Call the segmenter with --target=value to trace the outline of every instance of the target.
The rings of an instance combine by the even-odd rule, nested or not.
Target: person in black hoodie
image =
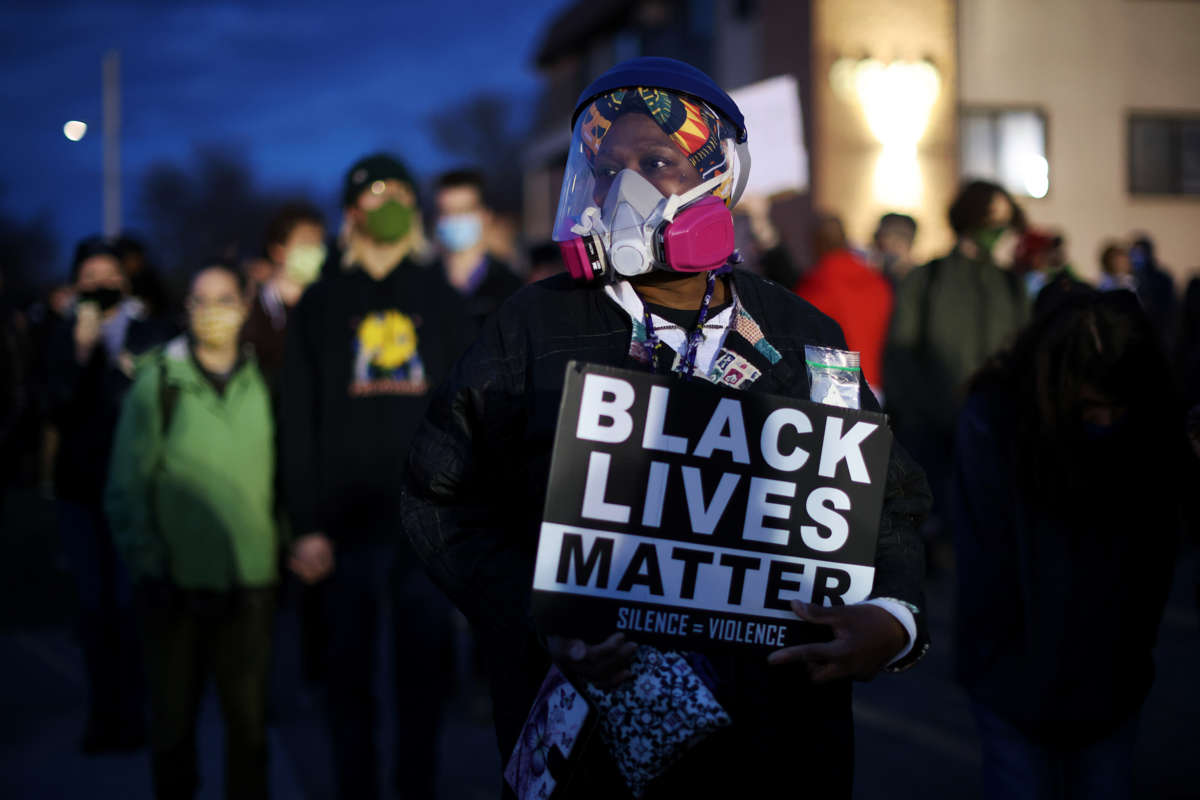
[[[339,797],[371,799],[379,795],[372,687],[382,606],[390,591],[395,645],[397,710],[396,789],[405,797],[432,797],[439,721],[452,652],[448,604],[425,577],[399,536],[398,503],[410,440],[424,414],[429,393],[446,374],[461,345],[460,301],[437,267],[419,260],[424,246],[414,184],[403,163],[381,153],[360,160],[347,173],[343,196],[346,220],[342,270],[308,288],[289,321],[281,386],[281,464],[286,499],[295,537],[289,566],[308,584],[323,583],[328,714]]]
[[[1171,371],[1154,326],[1130,291],[1100,292],[1073,287],[1048,301],[1009,351],[999,354],[977,375],[959,422],[950,506],[957,559],[956,675],[971,698],[982,742],[985,798],[1129,798],[1133,791],[1132,770],[1137,717],[1153,680],[1152,652],[1172,575],[1188,461],[1180,404],[1171,383]]]
[[[90,754],[135,748],[144,740],[143,698],[139,678],[138,640],[134,624],[131,586],[115,550],[102,507],[102,494],[107,478],[110,454],[121,403],[131,384],[133,357],[170,338],[173,331],[168,323],[143,318],[141,304],[129,299],[129,281],[122,271],[117,250],[105,240],[95,236],[78,244],[71,273],[78,300],[72,314],[51,329],[47,343],[47,400],[50,419],[59,432],[59,446],[53,470],[60,541],[77,580],[80,636],[88,678],[90,707],[80,749]]]

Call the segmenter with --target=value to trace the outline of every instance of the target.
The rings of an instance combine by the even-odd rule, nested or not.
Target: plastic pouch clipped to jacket
[[[810,401],[853,410],[860,410],[860,381],[861,375],[860,356],[858,352],[806,345],[805,356],[810,382]]]

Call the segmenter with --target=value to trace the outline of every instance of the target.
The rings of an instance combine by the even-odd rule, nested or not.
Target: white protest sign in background
[[[803,122],[798,83],[793,75],[781,75],[739,88],[729,93],[742,112],[750,135],[748,141],[751,159],[750,176],[745,195],[768,197],[783,193],[807,191],[809,184],[809,165],[803,130]]]

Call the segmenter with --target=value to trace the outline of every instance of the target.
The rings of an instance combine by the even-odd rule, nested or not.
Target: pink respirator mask
[[[617,174],[601,208],[589,206],[570,230],[578,236],[559,243],[568,273],[576,279],[591,281],[611,270],[623,277],[632,277],[657,269],[688,273],[709,271],[724,264],[734,251],[734,232],[732,216],[721,199],[710,194],[725,178],[719,175],[682,194],[666,197],[647,180],[635,171],[626,169]]]

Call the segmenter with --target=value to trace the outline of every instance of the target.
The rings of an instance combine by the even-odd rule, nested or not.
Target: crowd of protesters
[[[378,650],[385,646],[396,651],[396,790],[401,796],[432,797],[440,717],[453,673],[451,605],[429,580],[398,534],[397,506],[410,439],[425,410],[427,397],[482,324],[524,281],[488,249],[484,233],[491,223],[481,175],[468,169],[446,173],[435,184],[434,242],[426,239],[415,181],[399,158],[380,153],[360,160],[345,174],[342,233],[331,241],[322,212],[305,202],[282,205],[265,229],[262,250],[238,265],[219,259],[197,262],[178,313],[139,241],[93,237],[77,245],[68,284],[32,313],[4,308],[3,460],[12,473],[27,452],[47,452],[61,547],[77,583],[79,632],[88,680],[89,707],[79,746],[88,755],[150,748],[156,797],[189,797],[197,788],[196,729],[203,691],[210,678],[218,692],[226,737],[226,782],[230,797],[267,797],[266,721],[272,634],[281,581],[297,583],[306,675],[322,681],[338,795],[359,798],[378,796],[377,702],[371,689]],[[544,247],[535,253],[543,270],[555,268]]]
[[[196,722],[206,681],[215,683],[224,719],[229,797],[267,797],[266,709],[279,586],[295,582],[302,618],[306,672],[322,681],[338,796],[379,797],[378,701],[372,692],[379,651],[391,647],[396,721],[394,789],[402,797],[434,797],[441,716],[454,672],[452,613],[456,605],[471,622],[490,671],[498,737],[506,762],[546,667],[553,661],[574,679],[619,683],[635,651],[627,642],[566,642],[533,631],[520,601],[528,593],[528,542],[487,531],[490,512],[512,529],[537,521],[564,362],[572,355],[627,366],[646,352],[646,366],[663,373],[685,370],[703,350],[682,332],[739,314],[800,338],[858,351],[864,379],[864,406],[889,413],[897,439],[884,513],[917,543],[902,554],[880,552],[880,583],[906,574],[870,613],[861,609],[803,611],[836,631],[854,627],[875,649],[837,676],[865,677],[924,652],[924,619],[903,609],[920,603],[920,566],[907,563],[922,540],[957,577],[957,677],[970,695],[984,752],[988,797],[1130,797],[1136,716],[1153,680],[1149,661],[1173,566],[1195,447],[1200,448],[1200,281],[1189,285],[1181,303],[1146,234],[1107,243],[1099,255],[1101,279],[1095,288],[1070,264],[1063,236],[1038,229],[1003,187],[967,182],[947,211],[956,242],[951,252],[924,265],[913,262],[917,222],[887,213],[869,245],[854,248],[838,217],[819,213],[813,221],[812,267],[797,270],[760,197],[741,201],[758,258],[716,281],[707,273],[672,283],[618,275],[610,292],[570,281],[552,243],[530,249],[526,283],[490,244],[493,222],[480,173],[444,173],[433,185],[432,219],[418,203],[418,184],[399,157],[377,153],[355,162],[346,173],[340,196],[344,219],[332,227],[318,209],[300,202],[280,207],[248,264],[198,260],[179,314],[137,240],[79,243],[67,286],[49,296],[37,314],[0,309],[0,466],[37,452],[56,501],[60,545],[75,577],[90,704],[80,746],[88,754],[149,747],[157,797],[192,797],[197,784]],[[715,662],[743,722],[714,742],[755,762],[786,757],[788,747],[815,753],[830,766],[829,796],[843,796],[849,762],[848,691],[809,684],[799,663],[782,670],[736,660]],[[685,147],[645,101],[602,87],[575,111],[604,120],[604,141],[595,138],[586,169],[641,170],[639,142]],[[746,136],[738,111],[705,75],[657,104],[708,92],[714,147],[683,150],[685,166],[672,176],[645,176],[665,195],[699,186],[701,169]],[[669,773],[658,796],[747,785],[721,769],[728,754]],[[846,735],[804,738],[786,714],[816,714]],[[615,797],[610,770],[585,765],[591,786],[577,795]],[[661,327],[663,341],[630,348],[643,317]],[[731,208],[741,193],[729,180],[714,192]],[[1136,579],[1120,596],[1108,584],[1118,570]],[[740,353],[752,365],[765,348]]]

